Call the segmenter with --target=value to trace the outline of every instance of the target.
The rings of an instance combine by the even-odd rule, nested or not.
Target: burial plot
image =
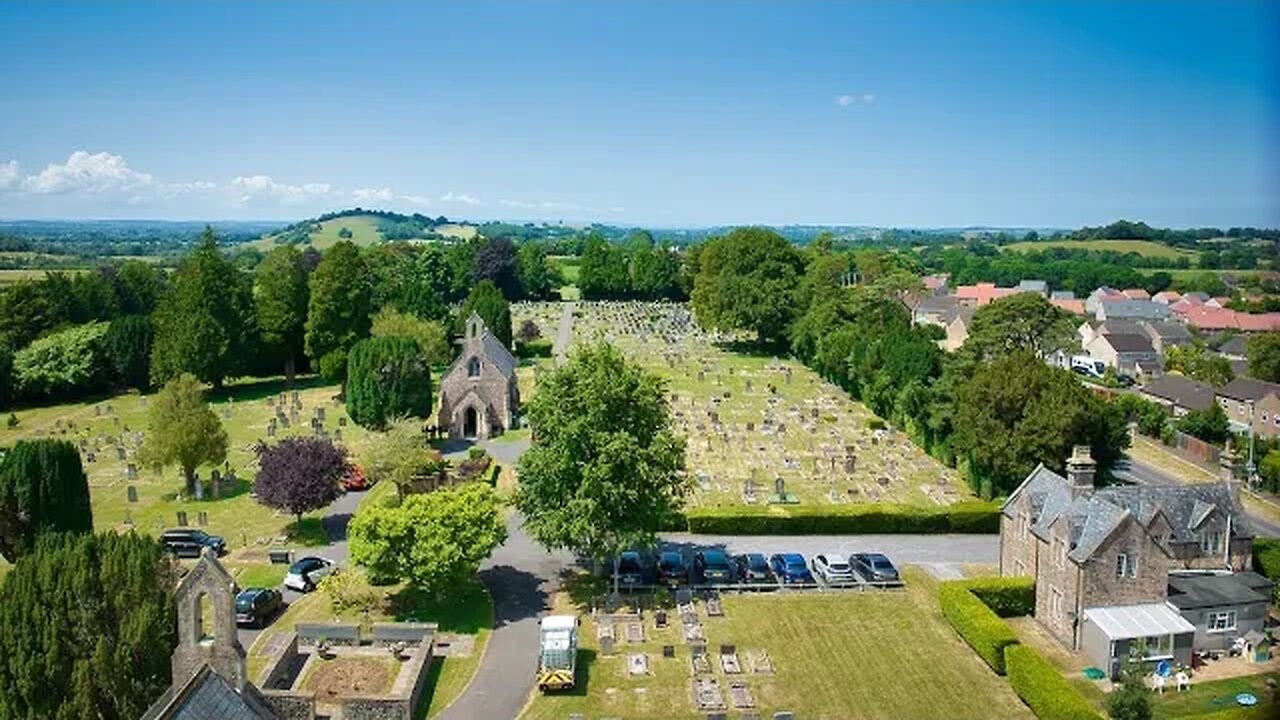
[[[647,654],[642,653],[637,653],[628,655],[627,665],[629,674],[633,676],[642,676],[649,674],[649,666]]]
[[[774,667],[766,649],[746,650],[747,664],[753,674],[773,675]]]
[[[706,651],[705,643],[691,646],[690,656],[693,675],[706,674],[711,673],[711,666]]]
[[[694,678],[693,687],[697,708],[703,711],[724,709],[726,706],[722,691],[719,685],[719,681],[714,678]]]
[[[733,682],[729,684],[730,701],[735,709],[751,708],[755,707],[754,699],[748,685],[742,682]]]

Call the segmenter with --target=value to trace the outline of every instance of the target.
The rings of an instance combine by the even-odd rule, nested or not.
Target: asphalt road
[[[346,566],[348,559],[347,526],[365,492],[347,492],[329,505],[322,519],[323,524],[330,539],[330,545],[319,548],[295,548],[295,559],[305,556],[316,556],[334,561],[340,566]],[[262,631],[258,628],[250,628],[240,627],[238,631],[238,637],[243,647],[247,650]],[[303,594],[281,587],[285,603],[292,603]]]
[[[1132,458],[1119,461],[1113,471],[1116,477],[1136,484],[1153,485],[1177,485],[1181,484],[1177,479],[1170,476],[1156,467],[1143,463],[1139,460]],[[1267,537],[1280,537],[1280,525],[1246,511],[1246,516],[1250,522],[1256,535]]]

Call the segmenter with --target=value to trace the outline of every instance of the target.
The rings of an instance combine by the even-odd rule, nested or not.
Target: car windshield
[[[621,570],[634,570],[639,568],[639,557],[624,555],[620,559],[619,566]]]
[[[237,596],[235,603],[236,610],[243,612],[251,610],[255,595],[248,593],[242,593]]]
[[[871,558],[872,564],[876,569],[892,569],[892,565],[888,558],[881,556]]]
[[[304,559],[296,562],[290,567],[290,573],[295,574],[299,574],[313,569],[319,564],[312,559]]]
[[[763,555],[749,555],[747,560],[749,568],[756,570],[762,570],[767,569],[767,564]]]
[[[786,556],[784,559],[785,564],[790,567],[794,568],[798,567],[801,568],[806,567],[802,557],[798,556]]]
[[[663,553],[661,557],[661,563],[667,567],[674,567],[679,566],[683,563],[680,555],[673,553]]]
[[[709,566],[723,567],[728,565],[727,558],[722,553],[716,552],[706,552],[703,557],[705,564]]]

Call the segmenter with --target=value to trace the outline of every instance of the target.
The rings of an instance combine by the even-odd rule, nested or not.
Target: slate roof
[[[1159,338],[1166,344],[1191,341],[1191,334],[1182,324],[1170,321],[1156,321],[1143,324],[1151,338]]]
[[[1076,298],[1074,292],[1069,290],[1058,290],[1052,292],[1050,296],[1050,300],[1075,300]]]
[[[1166,374],[1153,380],[1142,387],[1142,392],[1171,402],[1178,406],[1191,410],[1206,410],[1213,406],[1215,399],[1215,390],[1209,385],[1192,380],[1180,374]]]
[[[959,301],[956,297],[948,295],[931,296],[924,296],[913,309],[917,316],[924,314],[940,314],[960,305]]]
[[[1060,519],[1066,521],[1071,547],[1068,555],[1076,562],[1086,561],[1126,519],[1131,517],[1146,527],[1160,512],[1172,527],[1172,541],[1176,543],[1197,542],[1195,532],[1207,514],[1203,506],[1225,513],[1232,519],[1232,537],[1252,537],[1252,531],[1229,487],[1220,483],[1168,486],[1112,486],[1074,491],[1067,479],[1040,464],[1009,497],[1002,509],[1004,516],[1013,517],[1012,506],[1016,499],[1024,495],[1028,497],[1033,514],[1032,532],[1046,540],[1049,528]]]
[[[1269,394],[1280,394],[1280,385],[1246,377],[1237,377],[1217,391],[1218,395],[1238,401],[1257,401]]]
[[[1147,336],[1139,334],[1114,334],[1108,333],[1101,336],[1117,353],[1150,353],[1154,351],[1150,340]]]
[[[1229,355],[1241,357],[1245,357],[1247,348],[1247,338],[1242,335],[1235,335],[1221,344],[1218,348],[1218,353],[1224,355]]]
[[[1243,605],[1257,603],[1268,604],[1272,586],[1271,582],[1254,572],[1230,574],[1198,574],[1190,575],[1170,574],[1168,602],[1181,610]]]
[[[482,338],[485,354],[499,369],[507,378],[513,377],[518,363],[516,359],[498,339],[486,330]]]
[[[190,678],[187,683],[179,687],[172,686],[152,706],[143,716],[143,720],[277,720],[277,716],[266,705],[252,685],[247,685],[244,694],[238,693],[219,675],[206,665]]]
[[[1042,280],[1021,280],[1016,287],[1017,290],[1025,292],[1047,293],[1048,289],[1047,282]]]
[[[1169,310],[1167,306],[1147,300],[1119,299],[1104,298],[1099,301],[1099,310],[1107,319],[1118,318],[1162,319],[1169,316]]]

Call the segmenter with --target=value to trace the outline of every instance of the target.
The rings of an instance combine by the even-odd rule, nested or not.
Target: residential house
[[[1247,360],[1247,337],[1243,335],[1235,335],[1230,337],[1220,344],[1217,349],[1217,353],[1229,360],[1242,361]]]
[[[1046,298],[1049,294],[1047,282],[1042,280],[1027,280],[1025,279],[1020,281],[1018,285],[1013,289],[1017,292],[1028,292],[1038,294]]]
[[[1122,293],[1126,298],[1134,300],[1150,300],[1151,298],[1150,294],[1145,289],[1139,288],[1130,288],[1122,291]]]
[[[1079,326],[1077,331],[1080,336],[1081,346],[1085,347],[1097,337],[1104,334],[1145,334],[1142,325],[1134,320],[1121,319],[1102,322],[1095,320],[1086,321]]]
[[[978,307],[986,305],[995,300],[1008,296],[1015,291],[1011,288],[999,288],[993,283],[980,283],[973,285],[962,285],[955,288],[954,297],[963,305],[971,307]]]
[[[938,342],[941,348],[949,352],[953,352],[959,349],[967,339],[975,312],[972,307],[961,306],[948,313],[945,319],[946,338]]]
[[[1182,297],[1180,293],[1170,290],[1165,290],[1155,294],[1152,298],[1152,301],[1164,305],[1170,305],[1179,301]]]
[[[1212,407],[1215,401],[1215,389],[1211,386],[1191,379],[1179,374],[1165,374],[1146,383],[1139,389],[1139,393],[1146,399],[1164,407],[1175,417],[1181,417],[1194,410],[1206,410]]]
[[[926,295],[920,298],[913,309],[913,322],[918,325],[936,325],[940,327],[946,327],[945,317],[952,311],[961,306],[959,300],[953,296],[945,295]]]
[[[1230,574],[1204,573],[1175,573],[1169,577],[1168,603],[1177,608],[1180,614],[1195,627],[1194,646],[1199,651],[1228,651],[1236,640],[1254,633],[1261,634],[1264,629],[1275,585],[1265,577],[1253,572],[1242,572]]]
[[[1171,321],[1153,321],[1140,324],[1143,332],[1149,337],[1156,352],[1163,355],[1167,352],[1169,348],[1189,344],[1192,339],[1191,333],[1182,324]]]
[[[489,331],[478,314],[473,312],[466,322],[466,334],[461,344],[461,352],[444,374],[441,383],[438,421],[440,428],[448,428],[449,437],[456,439],[485,439],[514,428],[519,412],[520,396],[515,372],[517,361],[507,348]]]
[[[1138,362],[1151,362],[1160,358],[1146,334],[1133,334],[1102,334],[1095,337],[1085,348],[1086,353],[1091,357],[1118,371],[1135,372]]]
[[[1166,607],[1170,571],[1191,569],[1245,571],[1252,563],[1253,534],[1238,497],[1238,487],[1224,483],[1164,486],[1144,485],[1094,487],[1095,465],[1086,446],[1076,447],[1066,464],[1066,478],[1040,464],[1008,498],[1002,507],[1000,546],[1000,574],[1007,576],[1029,576],[1035,579],[1035,618],[1051,636],[1073,651],[1085,646],[1095,665],[1116,669],[1120,650],[1136,639],[1145,640],[1151,651],[1189,663],[1194,627],[1159,608]],[[1150,631],[1123,637],[1125,620],[1148,616]]]
[[[1067,290],[1055,290],[1050,293],[1049,300],[1073,300],[1077,299],[1073,291]]]
[[[946,293],[949,282],[949,274],[944,273],[942,274],[927,275],[922,278],[922,283],[925,290],[928,294],[937,295],[942,295]]]
[[[1088,315],[1085,306],[1084,301],[1072,298],[1050,298],[1050,304],[1074,315],[1083,316]]]
[[[1218,402],[1228,417],[1232,430],[1236,432],[1248,432],[1251,426],[1256,434],[1263,437],[1272,438],[1280,434],[1280,385],[1246,377],[1237,377],[1216,391]]]
[[[1118,299],[1106,298],[1099,300],[1094,311],[1094,316],[1101,321],[1114,319],[1153,320],[1163,320],[1169,318],[1171,314],[1168,307],[1148,300]]]
[[[1100,303],[1104,300],[1118,301],[1127,299],[1121,291],[1104,286],[1094,290],[1086,299],[1085,303],[1087,312],[1092,315],[1096,315],[1099,308]]]

